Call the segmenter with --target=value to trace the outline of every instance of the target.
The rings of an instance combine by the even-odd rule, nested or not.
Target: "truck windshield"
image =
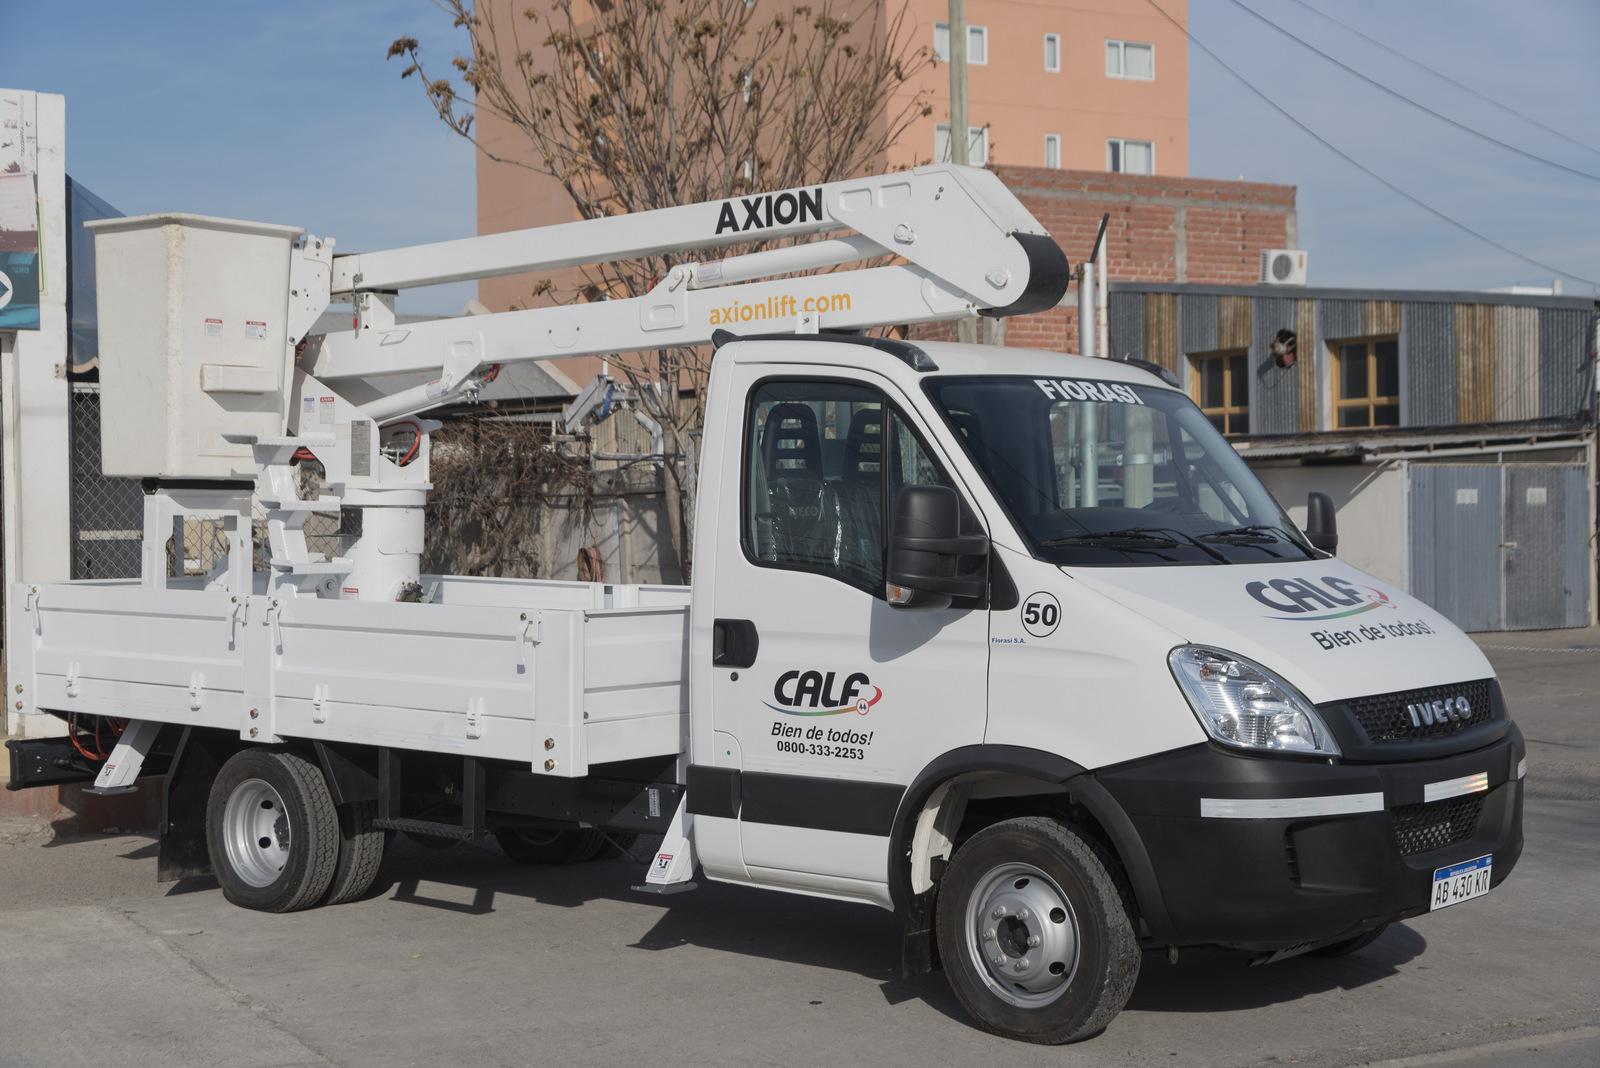
[[[951,377],[930,379],[925,386],[955,434],[1040,559],[1074,566],[1141,566],[1248,563],[1317,558],[1309,544],[1237,454],[1188,398],[1169,389],[1082,378]]]

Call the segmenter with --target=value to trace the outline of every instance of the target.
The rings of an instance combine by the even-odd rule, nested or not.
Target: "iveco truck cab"
[[[1214,944],[1274,955],[1351,952],[1375,939],[1388,924],[1489,892],[1519,859],[1524,749],[1490,665],[1474,643],[1429,606],[1315,548],[1169,374],[1153,366],[987,346],[797,339],[724,341],[713,370],[696,546],[691,672],[696,698],[688,785],[697,856],[709,877],[879,903],[906,916],[908,962],[936,952],[963,1004],[990,1027],[1016,1037],[1055,1042],[1096,1033],[1127,1000],[1142,947]]]

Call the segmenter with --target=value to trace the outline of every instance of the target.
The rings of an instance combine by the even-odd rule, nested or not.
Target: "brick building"
[[[1292,186],[1159,175],[1140,175],[997,165],[993,169],[1036,218],[1046,227],[1074,264],[1089,254],[1103,215],[1110,214],[1101,262],[1111,282],[1146,282],[1244,285],[1258,282],[1261,250],[1298,247],[1296,189]],[[1066,304],[1050,311],[986,324],[985,340],[1012,345],[1070,351],[1078,351],[1076,291],[1070,293]],[[914,336],[953,341],[956,327],[947,323],[916,329]]]

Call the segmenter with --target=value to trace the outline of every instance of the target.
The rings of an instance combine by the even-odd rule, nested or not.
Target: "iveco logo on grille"
[[[1418,727],[1451,722],[1466,722],[1470,718],[1471,708],[1467,698],[1463,696],[1434,701],[1407,705],[1407,711],[1413,726]]]

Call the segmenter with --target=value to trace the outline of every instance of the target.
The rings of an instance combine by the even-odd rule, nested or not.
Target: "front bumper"
[[[1429,910],[1434,869],[1491,854],[1495,886],[1513,869],[1523,848],[1521,770],[1526,748],[1515,726],[1491,745],[1449,757],[1402,763],[1347,765],[1233,754],[1211,745],[1194,746],[1096,773],[1095,777],[1129,818],[1150,860],[1155,886],[1136,886],[1139,897],[1158,893],[1164,909],[1146,909],[1146,915],[1166,915],[1151,936],[1175,944],[1216,944],[1256,950],[1277,950],[1331,941]],[[1464,779],[1454,796],[1429,800]],[[1482,774],[1486,789],[1476,790],[1470,777]]]

